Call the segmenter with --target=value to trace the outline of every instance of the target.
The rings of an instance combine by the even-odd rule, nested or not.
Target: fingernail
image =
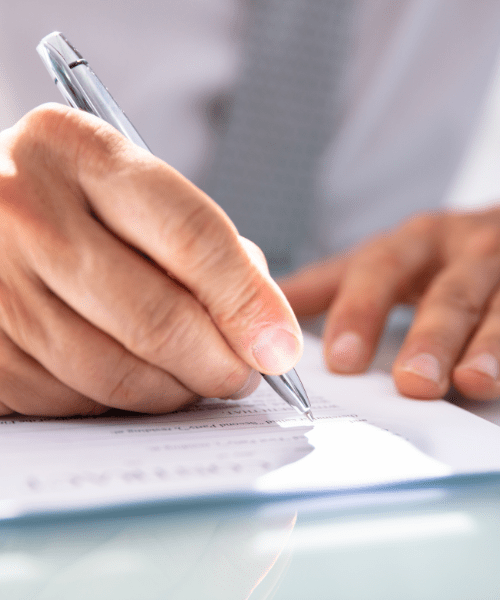
[[[260,383],[262,379],[261,375],[257,371],[253,370],[245,383],[240,390],[239,390],[234,394],[228,397],[228,399],[239,400],[249,396],[252,392],[256,390]]]
[[[440,377],[440,366],[439,362],[434,355],[427,353],[422,353],[417,355],[405,363],[401,368],[406,371],[410,372],[435,383],[439,383]]]
[[[252,349],[253,354],[259,366],[261,371],[271,374],[282,374],[293,368],[294,365],[300,356],[301,345],[297,337],[285,329],[279,328],[272,328],[262,333],[257,342]]]
[[[363,341],[359,334],[351,332],[347,332],[340,335],[333,343],[331,347],[329,359],[329,365],[333,370],[350,371],[357,366],[361,357],[363,348]]]
[[[499,371],[499,365],[497,359],[492,355],[488,353],[484,353],[477,356],[471,360],[463,364],[460,364],[458,368],[472,370],[482,373],[490,377],[494,380],[498,379]]]

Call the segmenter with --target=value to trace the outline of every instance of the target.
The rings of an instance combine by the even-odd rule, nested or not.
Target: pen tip
[[[311,411],[309,410],[304,413],[304,414],[309,420],[310,422],[314,422],[314,419]]]

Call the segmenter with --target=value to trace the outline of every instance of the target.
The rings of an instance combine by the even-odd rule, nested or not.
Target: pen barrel
[[[99,117],[108,123],[112,125],[126,137],[137,145],[149,151],[149,148],[113,97],[92,70],[87,64],[78,64],[70,70],[82,91],[76,98],[82,105],[74,106]]]
[[[37,50],[44,64],[54,80],[58,88],[69,105],[94,115],[112,125],[126,137],[137,145],[149,151],[150,149],[104,85],[83,58],[59,32],[54,32],[43,39],[38,46]]]

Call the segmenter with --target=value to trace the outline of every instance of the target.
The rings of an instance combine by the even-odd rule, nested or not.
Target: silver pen
[[[126,137],[139,146],[150,151],[147,145],[103,84],[89,66],[87,62],[76,49],[72,46],[60,32],[53,32],[42,39],[36,49],[59,90],[69,105],[75,108],[80,109],[99,117],[112,125]],[[283,375],[277,376],[262,374],[263,377],[274,390],[291,406],[295,408],[301,415],[305,415],[309,420],[313,420],[309,399],[296,371],[293,369]]]

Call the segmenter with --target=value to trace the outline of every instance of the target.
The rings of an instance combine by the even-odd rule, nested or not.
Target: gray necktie
[[[348,27],[349,2],[345,0],[254,0],[251,4],[252,20],[247,39],[246,65],[236,93],[226,133],[215,161],[213,177],[206,189],[229,215],[243,235],[251,239],[263,249],[273,272],[285,272],[294,266],[294,255],[299,251],[302,240],[310,234],[314,175],[318,160],[330,139],[335,125],[335,86],[344,61]]]

